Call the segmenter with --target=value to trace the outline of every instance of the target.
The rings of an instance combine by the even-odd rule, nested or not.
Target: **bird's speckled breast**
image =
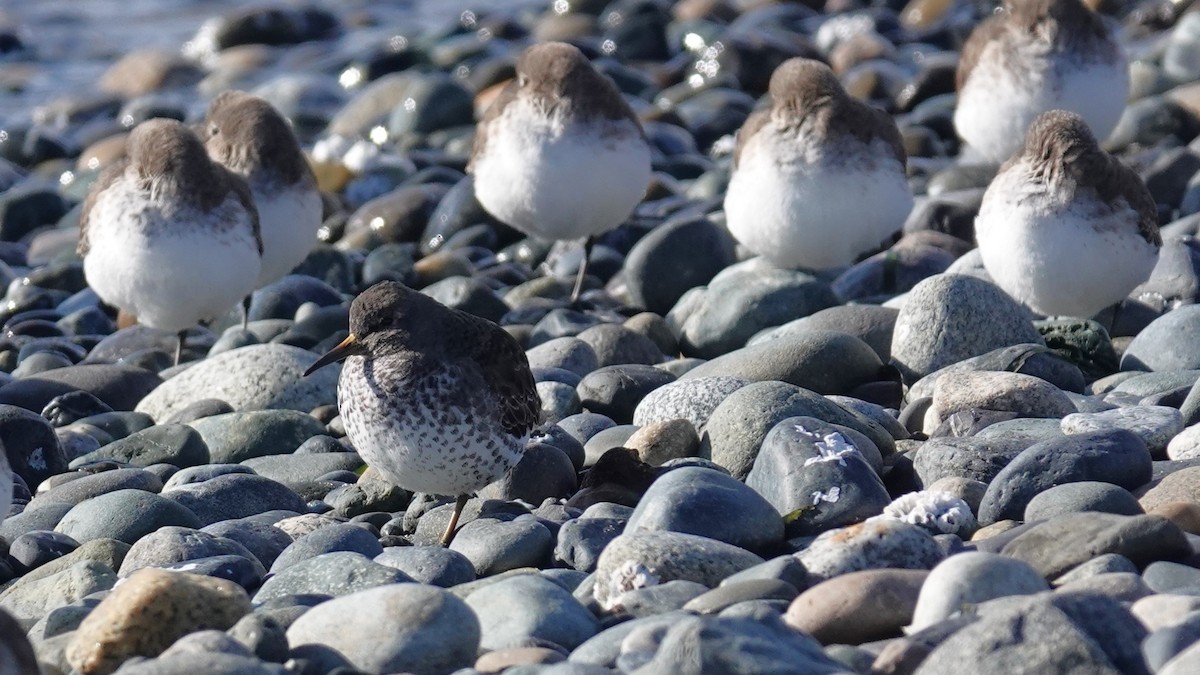
[[[339,408],[349,439],[365,461],[392,482],[407,490],[444,495],[469,494],[498,479],[521,458],[527,437],[517,437],[505,432],[500,422],[499,408],[480,374],[448,363],[429,368],[417,368],[400,356],[380,357],[368,361],[360,355],[347,359],[338,384]]]

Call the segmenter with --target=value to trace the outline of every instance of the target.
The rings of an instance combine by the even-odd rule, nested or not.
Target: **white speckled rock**
[[[901,521],[888,519],[872,519],[860,524],[827,531],[818,536],[807,548],[795,555],[809,573],[811,578],[822,581],[846,573],[860,570],[888,568],[907,569],[930,569],[942,560],[942,552],[935,539],[922,528]]]
[[[678,419],[687,419],[701,434],[715,408],[730,394],[750,383],[742,378],[723,376],[713,376],[671,383],[656,389],[642,399],[634,413],[633,424],[640,427],[656,422]]]
[[[1183,418],[1179,410],[1165,406],[1147,406],[1137,405],[1091,413],[1077,413],[1068,415],[1061,420],[1061,427],[1064,433],[1074,434],[1119,428],[1131,431],[1143,440],[1153,456],[1158,457],[1165,452],[1171,439],[1184,430]]]
[[[956,412],[975,409],[1015,412],[1021,417],[1058,418],[1074,413],[1076,408],[1061,390],[1041,378],[1013,372],[948,372],[939,378],[933,388],[933,402],[925,417],[924,428],[926,432],[932,431],[945,419]]]
[[[712,588],[728,576],[763,562],[762,558],[741,548],[709,538],[694,535],[663,531],[620,535],[604,549],[597,564],[594,598],[604,607],[613,608],[618,597],[627,591],[676,580],[692,581]]]
[[[137,411],[143,412],[160,421],[195,401],[211,398],[227,401],[236,411],[267,409],[292,409],[306,412],[318,406],[336,403],[336,388],[341,366],[323,368],[306,378],[302,374],[319,357],[315,353],[293,346],[277,344],[264,344],[244,347],[219,354],[200,362],[157,387],[138,404]]]
[[[1167,455],[1169,459],[1174,460],[1190,459],[1200,457],[1200,423],[1187,428],[1171,439],[1167,446]]]

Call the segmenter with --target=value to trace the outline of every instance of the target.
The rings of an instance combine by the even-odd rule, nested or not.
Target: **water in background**
[[[252,5],[242,0],[0,0],[0,21],[17,24],[22,41],[33,51],[30,57],[0,60],[0,121],[26,117],[31,109],[65,94],[91,91],[107,67],[124,53],[137,48],[181,49],[206,19]],[[502,6],[545,6],[545,0],[318,0],[306,4],[326,7],[341,17],[359,14],[372,17],[377,25],[364,29],[351,28],[346,31],[356,40],[387,31],[410,36],[454,22],[466,10]]]

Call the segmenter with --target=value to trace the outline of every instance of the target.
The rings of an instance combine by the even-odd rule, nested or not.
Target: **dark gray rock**
[[[74,505],[90,498],[118,490],[131,489],[157,493],[163,489],[163,482],[154,474],[142,469],[128,468],[81,475],[58,485],[38,495],[31,502],[32,506],[50,503],[57,503]]]
[[[473,581],[477,578],[472,562],[459,552],[437,545],[433,546],[403,546],[386,548],[374,558],[375,562],[400,570],[418,582],[446,588]]]
[[[812,534],[858,522],[880,513],[891,500],[883,483],[873,466],[881,462],[878,451],[868,439],[845,427],[839,427],[811,417],[793,417],[780,421],[767,436],[745,483],[764,497],[780,513],[786,516],[788,533],[793,536]]]
[[[728,352],[694,368],[682,376],[681,381],[716,376],[735,377],[751,381],[784,381],[823,394],[845,394],[862,384],[878,379],[882,363],[872,348],[858,338],[839,332],[814,330],[786,335],[765,343],[761,343]]]
[[[1144,443],[1133,433],[1120,429],[1067,436],[1038,443],[1026,449],[1001,470],[990,484],[981,503],[978,518],[985,525],[1005,519],[1020,519],[1029,502],[1035,495],[1053,486],[1071,482],[1088,481],[1108,482],[1130,490],[1135,489],[1150,481],[1152,462]]]
[[[72,464],[77,466],[82,462],[87,462],[110,459],[140,467],[144,467],[159,463],[166,463],[182,468],[206,464],[209,460],[208,448],[200,434],[190,427],[182,424],[161,424],[136,432],[131,435],[103,446],[95,451],[76,459]]]
[[[614,365],[600,368],[585,376],[575,389],[584,410],[605,416],[618,423],[631,423],[638,404],[651,392],[674,381],[676,377],[658,368],[648,365]]]
[[[67,471],[67,462],[53,429],[44,418],[28,410],[12,405],[0,405],[0,445],[5,453],[10,470],[17,475],[29,486],[36,486],[49,477]]]
[[[307,414],[290,410],[260,410],[245,412],[238,412],[204,418],[191,423],[207,445],[212,463],[236,463],[255,457],[291,454],[307,439],[325,433],[325,426]]]
[[[200,528],[201,522],[191,510],[171,500],[143,490],[121,489],[85,500],[74,506],[56,526],[55,531],[68,535],[80,542],[86,542],[94,539],[109,538],[132,544],[144,536],[164,526],[172,525],[191,528]]]
[[[748,550],[762,550],[782,542],[784,529],[783,518],[772,504],[746,485],[724,473],[705,468],[685,467],[667,473],[655,481],[639,502],[625,529],[629,533],[648,531],[668,531],[688,533],[723,541]]]
[[[141,537],[128,551],[118,571],[120,577],[126,577],[138,570],[148,567],[164,567],[172,564],[217,556],[236,555],[252,561],[257,568],[257,576],[260,580],[266,574],[266,570],[250,550],[237,541],[194,529],[167,526]]]
[[[1048,579],[1052,579],[1097,556],[1113,553],[1125,556],[1140,568],[1158,560],[1181,560],[1191,556],[1191,549],[1183,532],[1173,522],[1158,516],[1125,516],[1094,512],[1083,512],[1063,515],[1031,527],[1006,543],[1001,550],[1002,554],[1027,562]]]
[[[1200,350],[1195,346],[1200,343],[1200,306],[1186,305],[1167,313],[1156,319],[1138,333],[1126,349],[1121,359],[1121,370],[1145,370],[1162,371],[1195,369],[1200,368]]]
[[[829,285],[804,272],[774,268],[761,260],[751,260],[726,268],[712,279],[699,300],[683,320],[680,332],[680,348],[685,355],[711,359],[741,347],[756,333],[766,328],[776,326],[838,304],[838,300]]]
[[[376,537],[364,528],[348,523],[338,523],[321,527],[297,539],[279,554],[269,570],[273,573],[277,573],[289,567],[322,554],[337,551],[346,551],[358,553],[368,558],[374,558],[384,551]]]
[[[736,261],[735,241],[725,229],[705,218],[671,220],[657,227],[640,239],[626,257],[624,268],[624,276],[631,298],[635,304],[659,314],[666,314],[687,290],[707,284],[716,274]]]
[[[401,571],[374,562],[358,553],[342,551],[327,553],[299,562],[271,576],[253,596],[254,603],[259,604],[289,595],[318,594],[336,597],[344,596],[375,587],[413,581]]]
[[[305,512],[305,504],[302,498],[282,484],[256,475],[234,473],[221,475],[201,482],[178,486],[164,491],[163,496],[185,507],[199,518],[201,524],[195,526],[209,525],[221,521],[255,515],[272,510],[285,510],[300,513]]]

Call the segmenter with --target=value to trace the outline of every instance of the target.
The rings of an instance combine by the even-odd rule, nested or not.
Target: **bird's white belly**
[[[986,51],[960,92],[954,116],[954,123],[959,136],[984,160],[996,163],[1004,162],[1022,146],[1026,131],[1040,113],[1058,109],[1074,112],[1082,116],[1098,139],[1103,140],[1112,132],[1124,108],[1129,88],[1128,68],[1122,59],[1111,63],[1098,62],[1076,65],[1050,65],[1042,55],[1030,55],[1013,63],[1005,63],[993,47]]]
[[[727,225],[731,233],[745,246],[777,266],[786,268],[827,269],[851,264],[858,255],[875,248],[900,229],[912,206],[912,195],[897,162],[889,160],[855,166],[855,162],[841,162],[835,166],[797,162],[781,164],[767,152],[751,154],[744,151],[741,163],[732,175],[724,203]]]
[[[273,282],[288,274],[303,261],[318,241],[317,233],[322,223],[322,205],[320,196],[316,189],[304,189],[295,188],[274,191],[269,196],[258,190],[254,190],[254,198],[259,212],[264,248],[262,267],[258,280],[259,287]]]
[[[178,222],[187,216],[176,214],[169,223],[161,222],[163,215],[150,209],[139,212],[120,199],[99,199],[94,206],[89,225],[89,251],[84,260],[84,271],[89,284],[104,301],[137,316],[140,323],[158,329],[178,331],[223,314],[253,289],[260,269],[260,259],[247,219],[244,228],[217,230],[203,226],[203,220],[230,215],[222,210],[245,214],[233,197],[223,205],[209,214],[194,213],[192,222]]]
[[[1107,213],[1089,212],[1081,207],[1047,208],[1044,200],[1017,199],[1020,187],[1011,179],[990,188],[976,221],[976,237],[985,267],[996,284],[1008,294],[1040,314],[1091,317],[1106,307],[1122,300],[1151,274],[1158,257],[1158,249],[1143,238],[1136,229],[1136,213],[1131,209]]]
[[[474,167],[476,196],[482,206],[496,218],[527,234],[549,240],[575,239],[605,232],[623,223],[643,197],[649,182],[651,168],[649,147],[629,122],[610,122],[605,124],[629,127],[622,133],[600,133],[579,125],[557,130],[551,121],[534,122],[536,113],[527,112],[528,123],[519,121],[510,112],[493,123],[486,151],[476,158]]]

